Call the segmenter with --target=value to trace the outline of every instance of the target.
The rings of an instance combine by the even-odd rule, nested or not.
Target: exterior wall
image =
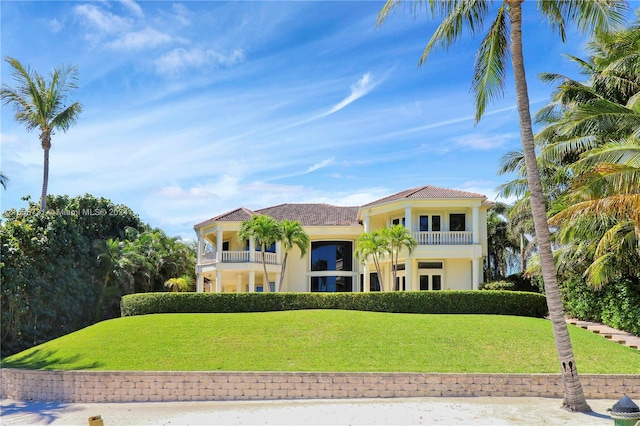
[[[471,290],[472,288],[471,276],[472,272],[471,263],[470,259],[447,259],[445,263],[445,289],[456,290]]]
[[[562,398],[564,394],[560,374],[465,374],[393,373],[314,373],[284,372],[138,372],[116,371],[48,371],[12,369],[1,369],[1,395],[3,399],[93,403],[110,402],[246,400],[267,399],[411,397],[429,397],[506,396]],[[585,397],[591,399],[618,399],[624,393],[634,400],[640,398],[640,375],[595,375],[581,374],[580,378]]]

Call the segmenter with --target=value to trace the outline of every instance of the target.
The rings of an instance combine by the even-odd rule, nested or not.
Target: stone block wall
[[[125,371],[49,371],[10,369],[2,369],[0,391],[3,399],[73,402],[116,402],[183,401],[330,398],[457,397],[490,396],[563,398],[563,387],[559,374],[479,374],[379,373],[221,372],[147,372]],[[595,375],[581,374],[581,382],[587,399],[618,399],[625,393],[633,399],[640,399],[640,375]]]

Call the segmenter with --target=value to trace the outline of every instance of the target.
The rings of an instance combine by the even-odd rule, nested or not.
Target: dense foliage
[[[543,317],[548,313],[544,296],[534,293],[503,291],[457,291],[423,292],[406,292],[336,293],[171,293],[148,293],[127,295],[122,298],[122,315],[126,316],[159,313],[212,313],[259,312],[310,309],[334,309],[400,313],[444,314],[486,314]]]
[[[1,282],[1,337],[3,355],[15,352],[76,330],[97,321],[119,315],[119,299],[121,295],[135,291],[162,291],[166,280],[194,271],[195,255],[193,250],[175,239],[166,237],[162,231],[149,229],[127,206],[114,204],[106,199],[87,195],[79,197],[48,196],[48,211],[42,212],[37,204],[30,202],[27,208],[9,210],[4,213],[0,233],[2,244],[0,263]]]

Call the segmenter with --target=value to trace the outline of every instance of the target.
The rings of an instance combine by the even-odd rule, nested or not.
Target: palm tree
[[[41,200],[41,211],[45,211],[49,168],[49,151],[51,147],[51,138],[57,128],[65,132],[76,122],[82,110],[81,104],[76,101],[67,106],[65,102],[69,91],[77,88],[77,67],[62,66],[53,70],[50,82],[46,81],[43,76],[27,67],[23,66],[17,59],[6,57],[7,61],[13,69],[12,74],[17,86],[13,87],[3,84],[0,94],[3,103],[14,107],[16,121],[25,125],[26,129],[30,131],[37,128],[41,132],[39,137],[44,153],[44,167]]]
[[[516,92],[516,99],[531,205],[542,269],[543,277],[565,391],[563,404],[568,410],[585,412],[592,411],[585,399],[578,377],[575,360],[562,307],[562,302],[557,283],[545,206],[545,200],[537,165],[522,46],[522,0],[505,0],[500,2],[495,17],[476,55],[474,75],[472,85],[476,102],[476,121],[480,120],[485,110],[487,101],[502,95],[506,78],[507,59],[510,53]],[[606,30],[611,24],[623,22],[626,8],[623,3],[610,0],[566,1],[538,0],[538,9],[565,41],[565,21],[575,21],[581,30]],[[437,47],[447,48],[461,36],[466,26],[473,33],[479,33],[489,12],[489,2],[485,0],[429,0],[426,10],[428,14],[444,18],[429,41],[419,61],[420,66],[425,61],[432,50]],[[378,26],[384,22],[390,12],[399,4],[401,0],[387,0],[378,17]],[[419,0],[415,0],[419,8],[423,3]]]
[[[254,215],[248,220],[242,221],[238,235],[241,240],[252,239],[260,246],[262,254],[262,262],[264,274],[264,283],[263,288],[266,293],[270,290],[266,265],[266,251],[268,247],[280,240],[280,227],[277,221],[272,217],[264,215]]]
[[[392,277],[393,275],[392,281],[395,291],[399,290],[399,282],[397,282],[397,273],[399,257],[399,253],[403,250],[406,249],[410,255],[417,245],[417,241],[413,237],[405,226],[399,224],[389,228],[383,228],[383,233],[385,236],[386,241],[388,245],[388,251],[391,255]]]
[[[284,219],[279,224],[280,231],[279,240],[282,244],[284,255],[282,262],[280,278],[278,288],[279,293],[282,289],[283,281],[284,279],[289,251],[295,246],[300,250],[300,255],[301,257],[305,255],[310,241],[308,236],[299,222],[286,219]]]
[[[101,287],[96,306],[95,320],[98,321],[102,319],[103,305],[106,299],[114,298],[119,296],[123,293],[130,293],[133,286],[133,277],[127,269],[128,261],[123,255],[123,250],[124,244],[116,239],[109,238],[108,240],[95,240],[94,247],[98,252],[97,259],[100,270],[103,277],[103,283]]]
[[[380,291],[384,291],[384,285],[382,277],[380,262],[380,258],[384,256],[389,252],[387,239],[383,232],[377,230],[364,233],[357,237],[355,255],[359,260],[364,261],[369,257],[371,257],[375,266],[379,284],[380,286]]]
[[[9,179],[4,173],[0,172],[0,184],[6,191],[6,186]]]

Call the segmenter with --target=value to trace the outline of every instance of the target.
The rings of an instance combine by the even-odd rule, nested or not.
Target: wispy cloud
[[[93,4],[82,4],[74,7],[73,10],[76,15],[85,20],[85,23],[96,30],[110,34],[127,31],[131,25],[131,21],[128,19],[104,10]]]
[[[214,50],[206,50],[199,48],[186,49],[184,48],[176,48],[155,60],[156,71],[161,74],[176,74],[188,69],[225,66],[231,66],[245,61],[245,54],[241,49],[236,49],[227,54],[221,53]]]
[[[167,34],[163,33],[152,28],[146,28],[142,30],[126,33],[121,37],[111,42],[107,43],[107,46],[115,50],[138,50],[148,48],[152,48],[167,44],[172,42],[172,37]]]
[[[322,116],[326,116],[332,114],[344,108],[355,101],[366,95],[377,86],[380,82],[374,81],[371,73],[367,72],[354,84],[350,86],[351,91],[350,95],[334,106]]]
[[[511,140],[515,139],[519,135],[512,133],[505,134],[500,134],[487,136],[482,134],[470,134],[459,137],[455,143],[459,146],[479,150],[489,150],[503,147],[508,145]]]
[[[140,18],[144,17],[144,14],[141,7],[135,1],[131,0],[120,0],[120,2],[136,16]]]
[[[333,163],[334,161],[334,157],[331,157],[313,165],[309,167],[306,171],[306,173],[310,173],[317,170],[327,166]]]

